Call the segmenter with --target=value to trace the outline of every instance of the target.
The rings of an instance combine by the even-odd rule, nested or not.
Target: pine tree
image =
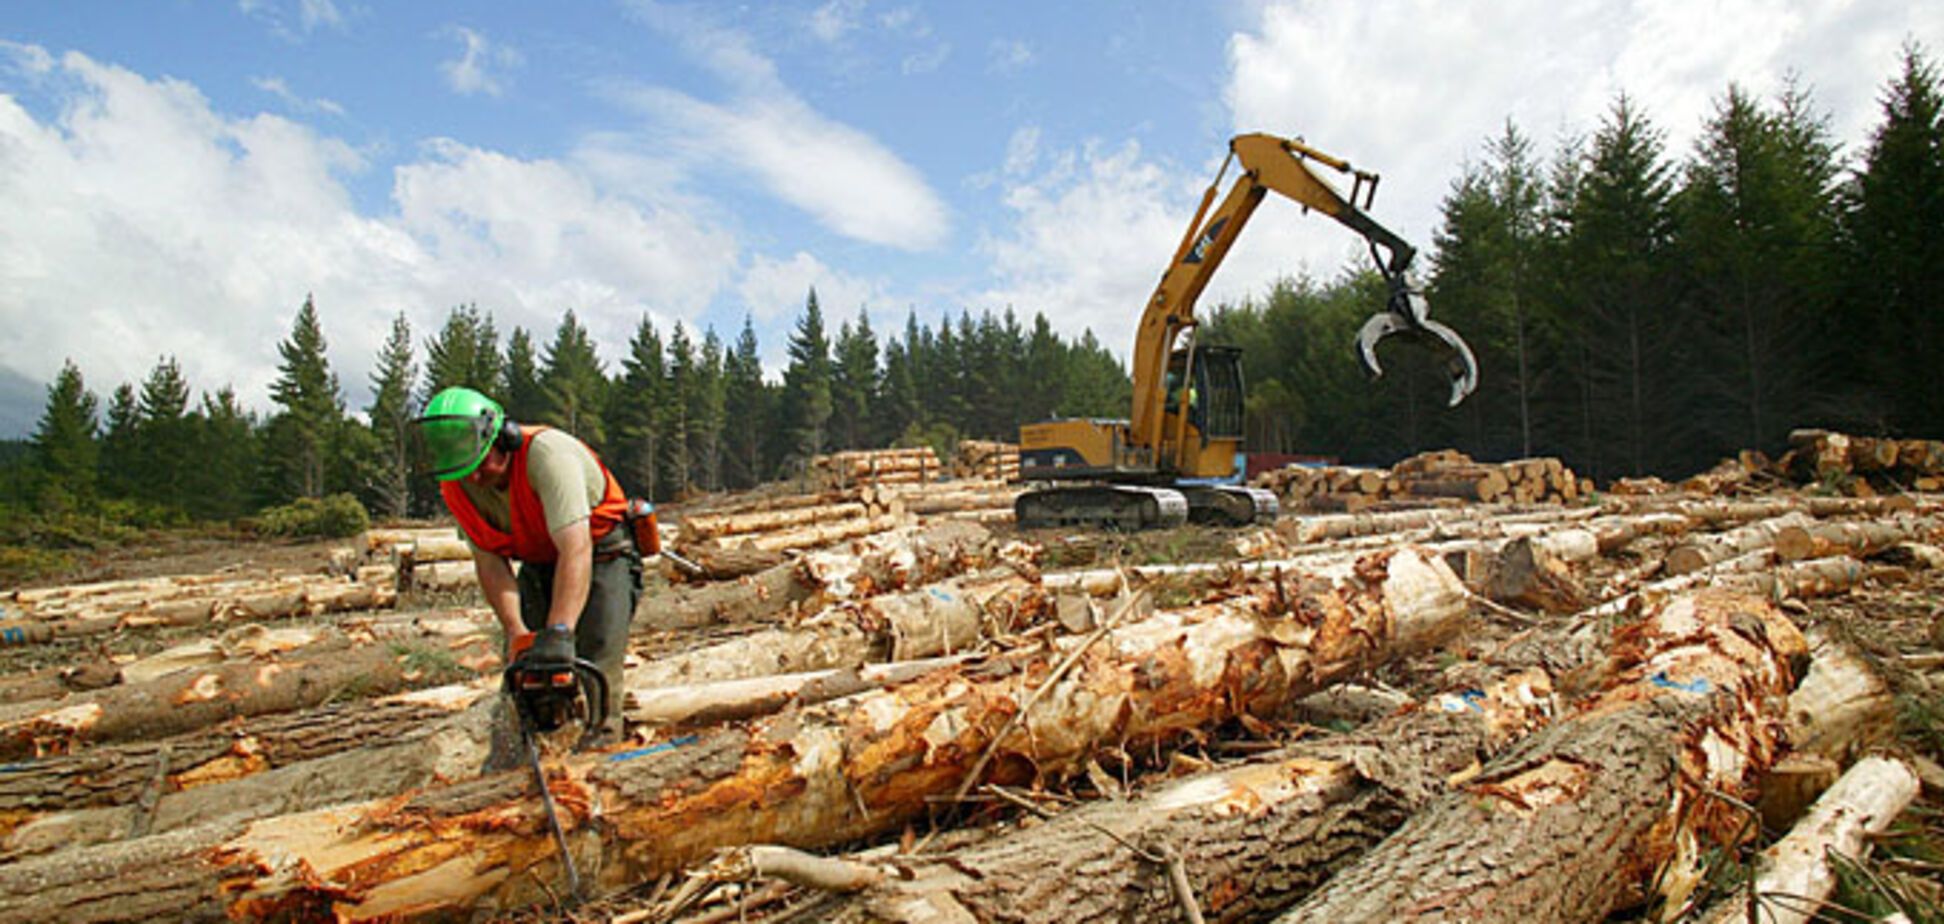
[[[764,382],[752,319],[747,316],[735,346],[724,359],[724,425],[722,433],[728,486],[744,488],[753,486],[768,477],[770,467],[764,463],[765,435],[772,414],[769,391]]]
[[[779,435],[783,441],[779,455],[805,464],[828,446],[832,402],[831,393],[832,367],[829,345],[814,287],[808,294],[805,309],[788,344],[789,363],[784,372],[781,411],[783,422]]]
[[[139,414],[134,388],[129,383],[122,383],[113,391],[105,416],[99,463],[99,485],[105,496],[116,498],[134,498],[144,478],[140,455]]]
[[[683,497],[692,487],[691,421],[689,417],[692,395],[697,383],[695,369],[697,360],[693,345],[683,324],[678,321],[671,332],[667,347],[666,363],[668,394],[657,423],[663,449],[660,461],[663,479],[676,497]]]
[[[705,490],[714,491],[723,488],[722,469],[725,396],[723,343],[711,327],[706,332],[693,376],[694,380],[689,396],[688,417],[691,426],[688,437],[692,460],[691,479]]]
[[[649,317],[644,314],[630,343],[628,356],[624,360],[614,411],[618,451],[607,455],[608,462],[625,487],[635,494],[659,501],[668,497],[658,471],[662,436],[658,423],[667,394],[663,344]]]
[[[390,335],[379,356],[377,366],[372,375],[373,400],[367,409],[368,425],[377,448],[373,475],[366,489],[364,501],[373,514],[380,517],[403,518],[410,513],[412,494],[411,421],[417,412],[412,399],[417,371],[409,322],[402,312],[394,318]]]
[[[326,344],[312,299],[308,297],[295,318],[290,339],[279,343],[279,377],[271,386],[272,399],[281,408],[268,423],[266,464],[269,468],[272,500],[283,501],[300,497],[319,497],[344,483],[338,477],[349,460],[339,457],[338,437],[344,421],[344,408],[337,378],[331,371],[325,354]]]
[[[1833,331],[1831,335],[1860,342],[1851,361],[1855,368],[1871,370],[1891,428],[1908,435],[1931,436],[1944,431],[1944,410],[1936,396],[1935,365],[1944,352],[1944,98],[1936,69],[1916,44],[1903,50],[1900,73],[1884,91],[1883,120],[1873,132],[1850,195],[1853,205],[1847,221],[1853,281],[1849,330]]]
[[[1593,476],[1604,478],[1620,473],[1637,475],[1692,462],[1688,407],[1678,396],[1689,394],[1684,351],[1691,332],[1678,311],[1675,273],[1669,255],[1672,228],[1670,166],[1662,160],[1662,135],[1624,94],[1618,98],[1593,139],[1586,172],[1573,205],[1569,246],[1579,276],[1571,281],[1587,314],[1593,394],[1600,409]]]
[[[232,388],[225,386],[214,395],[204,394],[199,411],[193,415],[197,463],[189,473],[191,514],[200,519],[231,520],[246,514],[251,509],[253,476],[259,469],[258,440],[254,418],[241,407]]]
[[[69,359],[48,389],[46,404],[32,437],[33,459],[44,481],[41,505],[44,509],[51,506],[65,507],[68,500],[85,503],[96,495],[97,469],[100,463],[96,397],[86,389],[80,369]]]
[[[497,331],[490,314],[483,313],[474,305],[461,305],[452,309],[437,336],[428,342],[423,401],[447,387],[469,387],[490,396],[500,396],[503,381],[503,362],[499,352]]]
[[[1681,223],[1680,250],[1686,260],[1701,346],[1710,358],[1695,381],[1711,399],[1697,409],[1712,446],[1779,447],[1790,425],[1785,415],[1801,411],[1809,372],[1803,363],[1817,352],[1814,328],[1836,232],[1834,195],[1835,155],[1822,123],[1806,115],[1806,102],[1786,97],[1781,113],[1767,112],[1739,87],[1732,86],[1718,104],[1686,172],[1686,184],[1675,202]]]
[[[839,448],[851,449],[870,448],[873,442],[871,428],[879,390],[878,346],[866,311],[861,307],[855,325],[843,323],[836,343],[831,388],[833,435]]]
[[[506,352],[504,372],[504,410],[515,420],[537,421],[543,419],[549,409],[548,397],[542,383],[536,351],[529,333],[523,328],[515,327],[509,338]]]
[[[608,383],[588,332],[577,320],[572,310],[567,310],[553,340],[542,353],[541,386],[547,400],[547,409],[541,419],[571,433],[599,451],[606,442],[605,419]]]
[[[163,507],[179,510],[186,509],[189,473],[196,465],[192,430],[186,418],[190,390],[174,356],[167,356],[160,359],[142,386],[137,404],[136,455],[142,474],[142,499]]]

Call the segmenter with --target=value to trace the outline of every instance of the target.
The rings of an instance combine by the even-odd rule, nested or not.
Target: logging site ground
[[[1282,504],[1268,523],[1123,532],[1016,528],[1009,515],[1021,490],[989,448],[907,466],[889,456],[827,460],[799,482],[664,507],[663,541],[704,573],[650,561],[626,667],[627,740],[587,750],[549,739],[542,760],[561,830],[556,839],[528,766],[486,765],[506,727],[497,691],[501,643],[449,523],[389,523],[345,539],[297,543],[211,533],[159,533],[93,551],[0,597],[0,921],[181,920],[841,921],[1944,920],[1944,496],[1936,492],[1944,445],[1800,430],[1780,460],[1747,453],[1676,484],[1647,478],[1594,486],[1551,460],[1482,461],[1432,452],[1384,470],[1294,467],[1256,477]]]

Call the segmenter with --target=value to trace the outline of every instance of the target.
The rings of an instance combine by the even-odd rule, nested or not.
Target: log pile
[[[858,484],[838,491],[703,501],[670,519],[681,546],[773,558],[745,576],[657,587],[638,612],[626,680],[630,738],[592,752],[558,746],[544,760],[566,841],[583,877],[606,903],[587,913],[626,920],[1597,920],[1618,911],[1638,918],[1735,899],[1711,890],[1706,867],[1749,842],[1746,806],[1809,846],[1778,846],[1751,881],[1756,895],[1815,891],[1823,842],[1851,850],[1897,812],[1913,788],[1909,771],[1866,756],[1880,750],[1902,692],[1836,630],[1829,601],[1924,582],[1923,600],[1944,590],[1936,503],[1776,493],[1715,499],[1675,489],[1602,503],[1513,511],[1515,476],[1454,454],[1421,456],[1379,474],[1378,502],[1412,499],[1423,506],[1286,518],[1272,528],[1237,532],[1240,558],[1081,569],[975,521],[1007,508],[1018,488],[993,480]],[[485,772],[496,732],[498,640],[481,609],[399,612],[299,612],[243,626],[120,621],[104,642],[148,641],[120,651],[92,690],[0,676],[0,921],[331,917],[346,921],[546,916],[564,897],[564,866],[525,769]],[[379,554],[420,580],[446,562],[467,566],[449,528],[386,540]],[[772,538],[895,514],[904,527],[793,547]],[[8,599],[10,609],[112,597],[115,587],[48,588]],[[1515,477],[1535,490],[1578,480],[1535,459]],[[1770,485],[1747,479],[1705,493],[1747,494]],[[222,585],[224,575],[182,577],[177,588]],[[1423,502],[1470,493],[1495,505]]]
[[[993,481],[1017,481],[1019,474],[1019,450],[1017,444],[996,441],[978,440],[962,440],[958,447],[958,468],[960,476]]]
[[[834,487],[849,487],[862,484],[876,484],[922,482],[937,480],[945,475],[945,469],[935,452],[928,445],[914,448],[898,448],[879,450],[855,450],[817,456],[812,459],[811,470],[822,482]]]
[[[1777,470],[1797,484],[1833,486],[1852,496],[1868,496],[1898,490],[1925,492],[1944,492],[1944,441],[1917,439],[1903,440],[1857,436],[1816,429],[1794,430],[1789,437],[1790,450],[1775,462]]]
[[[1251,484],[1277,492],[1288,510],[1316,512],[1356,512],[1384,505],[1433,504],[1466,502],[1519,504],[1574,503],[1593,492],[1590,482],[1575,475],[1556,458],[1534,458],[1482,464],[1455,450],[1441,450],[1412,456],[1389,469],[1334,466],[1290,466],[1258,474]]]

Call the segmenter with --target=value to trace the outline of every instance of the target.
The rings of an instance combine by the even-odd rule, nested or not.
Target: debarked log
[[[637,605],[632,631],[637,634],[731,623],[777,621],[793,612],[816,611],[833,601],[860,598],[920,585],[968,571],[987,563],[990,532],[973,524],[941,524],[920,529],[904,530],[867,537],[845,547],[804,554],[800,559],[732,580],[644,593]]]
[[[234,718],[313,708],[340,696],[368,697],[445,683],[492,669],[498,662],[497,644],[489,633],[480,632],[469,635],[394,641],[306,652],[309,656],[301,659],[254,659],[175,673],[144,683],[117,686],[75,695],[52,705],[30,704],[13,707],[0,720],[0,760],[71,753],[91,743],[170,736]]]
[[[1039,621],[1052,610],[1053,597],[1037,584],[1008,573],[950,579],[921,589],[835,605],[797,626],[765,630],[684,653],[660,657],[627,674],[629,716],[645,721],[646,715],[636,716],[636,706],[656,688],[861,665],[872,662],[903,660],[948,654],[974,647],[986,636],[988,621],[996,618],[1002,631]]]
[[[1067,777],[1109,751],[1158,747],[1244,714],[1271,715],[1296,697],[1446,638],[1460,626],[1466,609],[1462,588],[1442,564],[1413,549],[1368,557],[1354,580],[1335,582],[1295,576],[1248,585],[1228,600],[1172,611],[1063,644],[991,659],[978,670],[943,671],[911,683],[733,728],[706,731],[648,748],[572,757],[554,764],[548,782],[579,864],[603,891],[649,881],[733,844],[766,843],[815,848],[898,831],[935,807],[934,799],[969,783],[1014,784]],[[515,772],[410,797],[265,819],[242,828],[213,826],[122,844],[0,867],[0,920],[117,920],[164,908],[175,918],[331,914],[342,920],[444,916],[518,908],[546,899],[560,867],[528,775]],[[1075,668],[1035,696],[1058,662]]]
[[[1743,808],[1753,783],[1781,751],[1783,709],[1792,680],[1791,661],[1807,653],[1804,638],[1774,607],[1758,598],[1710,590],[1676,598],[1614,635],[1613,658],[1632,667],[1610,676],[1597,696],[1487,765],[1483,772],[1420,812],[1391,837],[1278,920],[1285,921],[1598,921],[1618,907],[1639,903],[1653,884],[1676,906],[1696,884],[1703,855],[1745,831]]]
[[[1177,851],[1201,910],[1219,920],[1247,920],[1285,906],[1383,838],[1460,776],[1549,718],[1554,700],[1549,679],[1541,671],[1524,671],[1479,689],[1459,690],[1350,734],[1292,746],[1239,765],[1159,785],[1134,799],[1096,801],[940,858],[897,858],[900,869],[828,916],[829,920],[939,924],[949,921],[1067,922],[1175,919],[1176,901],[1151,856],[1162,844]]]
[[[1916,773],[1900,759],[1872,756],[1860,760],[1837,781],[1783,839],[1764,850],[1757,863],[1758,874],[1734,897],[1720,902],[1700,918],[1707,924],[1801,924],[1820,919],[1819,906],[1835,889],[1839,878],[1830,854],[1855,859],[1868,849],[1868,836],[1883,832],[1916,796],[1920,784]]]

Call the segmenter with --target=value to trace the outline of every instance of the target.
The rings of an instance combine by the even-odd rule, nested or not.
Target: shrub
[[[287,505],[265,509],[257,516],[256,527],[262,533],[275,536],[337,538],[353,536],[369,528],[371,517],[362,505],[352,494],[341,493],[322,498],[301,498]]]

